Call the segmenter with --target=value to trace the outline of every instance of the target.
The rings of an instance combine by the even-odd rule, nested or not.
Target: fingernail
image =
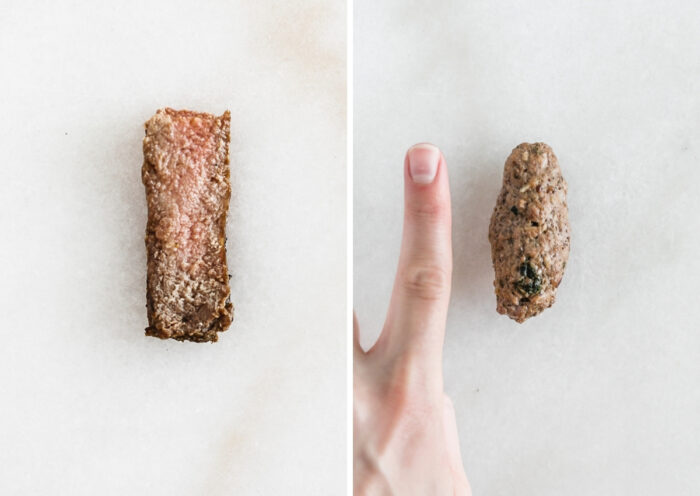
[[[426,143],[422,143],[413,146],[408,150],[409,172],[414,183],[421,184],[428,184],[432,183],[436,175],[440,156],[440,151],[436,146]]]

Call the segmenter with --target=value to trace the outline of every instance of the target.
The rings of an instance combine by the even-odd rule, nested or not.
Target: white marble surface
[[[345,369],[345,4],[337,0],[257,1],[10,2],[0,3],[0,233],[0,337],[0,495],[341,495],[345,487]],[[162,106],[232,113],[232,203],[227,229],[232,295],[237,310],[233,326],[213,345],[171,342],[145,337],[145,198],[141,178],[143,122]]]
[[[373,340],[383,320],[399,248],[402,208],[402,158],[407,146],[427,139],[441,146],[448,162],[453,199],[455,268],[444,363],[446,389],[456,406],[465,465],[476,495],[502,496],[667,495],[687,496],[700,494],[700,314],[698,245],[700,241],[700,4],[693,1],[439,1],[435,2],[355,0],[355,232],[354,237],[355,305],[367,345]],[[506,157],[519,142],[542,140],[553,146],[568,181],[572,242],[571,258],[555,306],[521,326],[496,313],[487,230]]]

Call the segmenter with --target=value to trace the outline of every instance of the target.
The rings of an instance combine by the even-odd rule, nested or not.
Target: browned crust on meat
[[[226,260],[225,229],[231,191],[229,165],[230,114],[227,110],[221,117],[205,113],[166,108],[160,110],[145,124],[146,135],[143,141],[144,163],[141,171],[148,205],[148,217],[145,240],[147,251],[147,309],[149,325],[146,329],[146,335],[183,341],[216,342],[218,332],[226,331],[233,319],[233,306],[230,300],[229,278]]]
[[[567,185],[561,173],[557,158],[550,147],[543,143],[524,143],[515,148],[505,163],[503,183],[490,223],[489,233],[495,276],[494,286],[497,299],[497,311],[521,323],[551,306],[555,302],[556,290],[562,279],[570,250],[570,230],[566,200]]]

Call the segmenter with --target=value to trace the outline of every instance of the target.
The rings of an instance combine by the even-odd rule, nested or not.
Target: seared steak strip
[[[230,299],[225,244],[225,229],[230,193],[228,149],[229,145],[230,115],[227,110],[220,118],[210,114],[165,108],[160,110],[145,124],[146,135],[143,141],[144,162],[142,170],[142,179],[146,189],[148,216],[146,232],[147,264],[147,305],[149,325],[145,334],[152,336],[201,342],[217,340],[217,332],[225,331],[232,321],[233,309]]]

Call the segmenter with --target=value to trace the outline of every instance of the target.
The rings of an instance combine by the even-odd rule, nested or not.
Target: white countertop
[[[0,233],[0,311],[0,493],[4,495],[341,495],[346,485],[346,429],[345,394],[345,4],[339,1],[311,0],[284,2],[213,1],[209,2],[69,2],[3,2],[0,6]],[[228,256],[236,320],[216,344],[181,343],[145,337],[145,195],[141,180],[143,123],[162,106],[232,114],[231,166],[233,195],[228,226]]]
[[[456,406],[463,457],[476,496],[696,495],[700,493],[700,254],[700,3],[689,1],[602,2],[503,1],[435,2],[355,0],[355,47],[354,298],[365,346],[372,342],[382,324],[391,289],[399,249],[402,213],[402,167],[405,148],[418,141],[431,141],[441,147],[447,160],[453,201],[454,278],[444,357],[445,386]],[[554,147],[570,189],[568,200],[572,232],[571,257],[554,307],[521,325],[497,314],[487,230],[501,182],[504,161],[516,144],[542,140]]]

